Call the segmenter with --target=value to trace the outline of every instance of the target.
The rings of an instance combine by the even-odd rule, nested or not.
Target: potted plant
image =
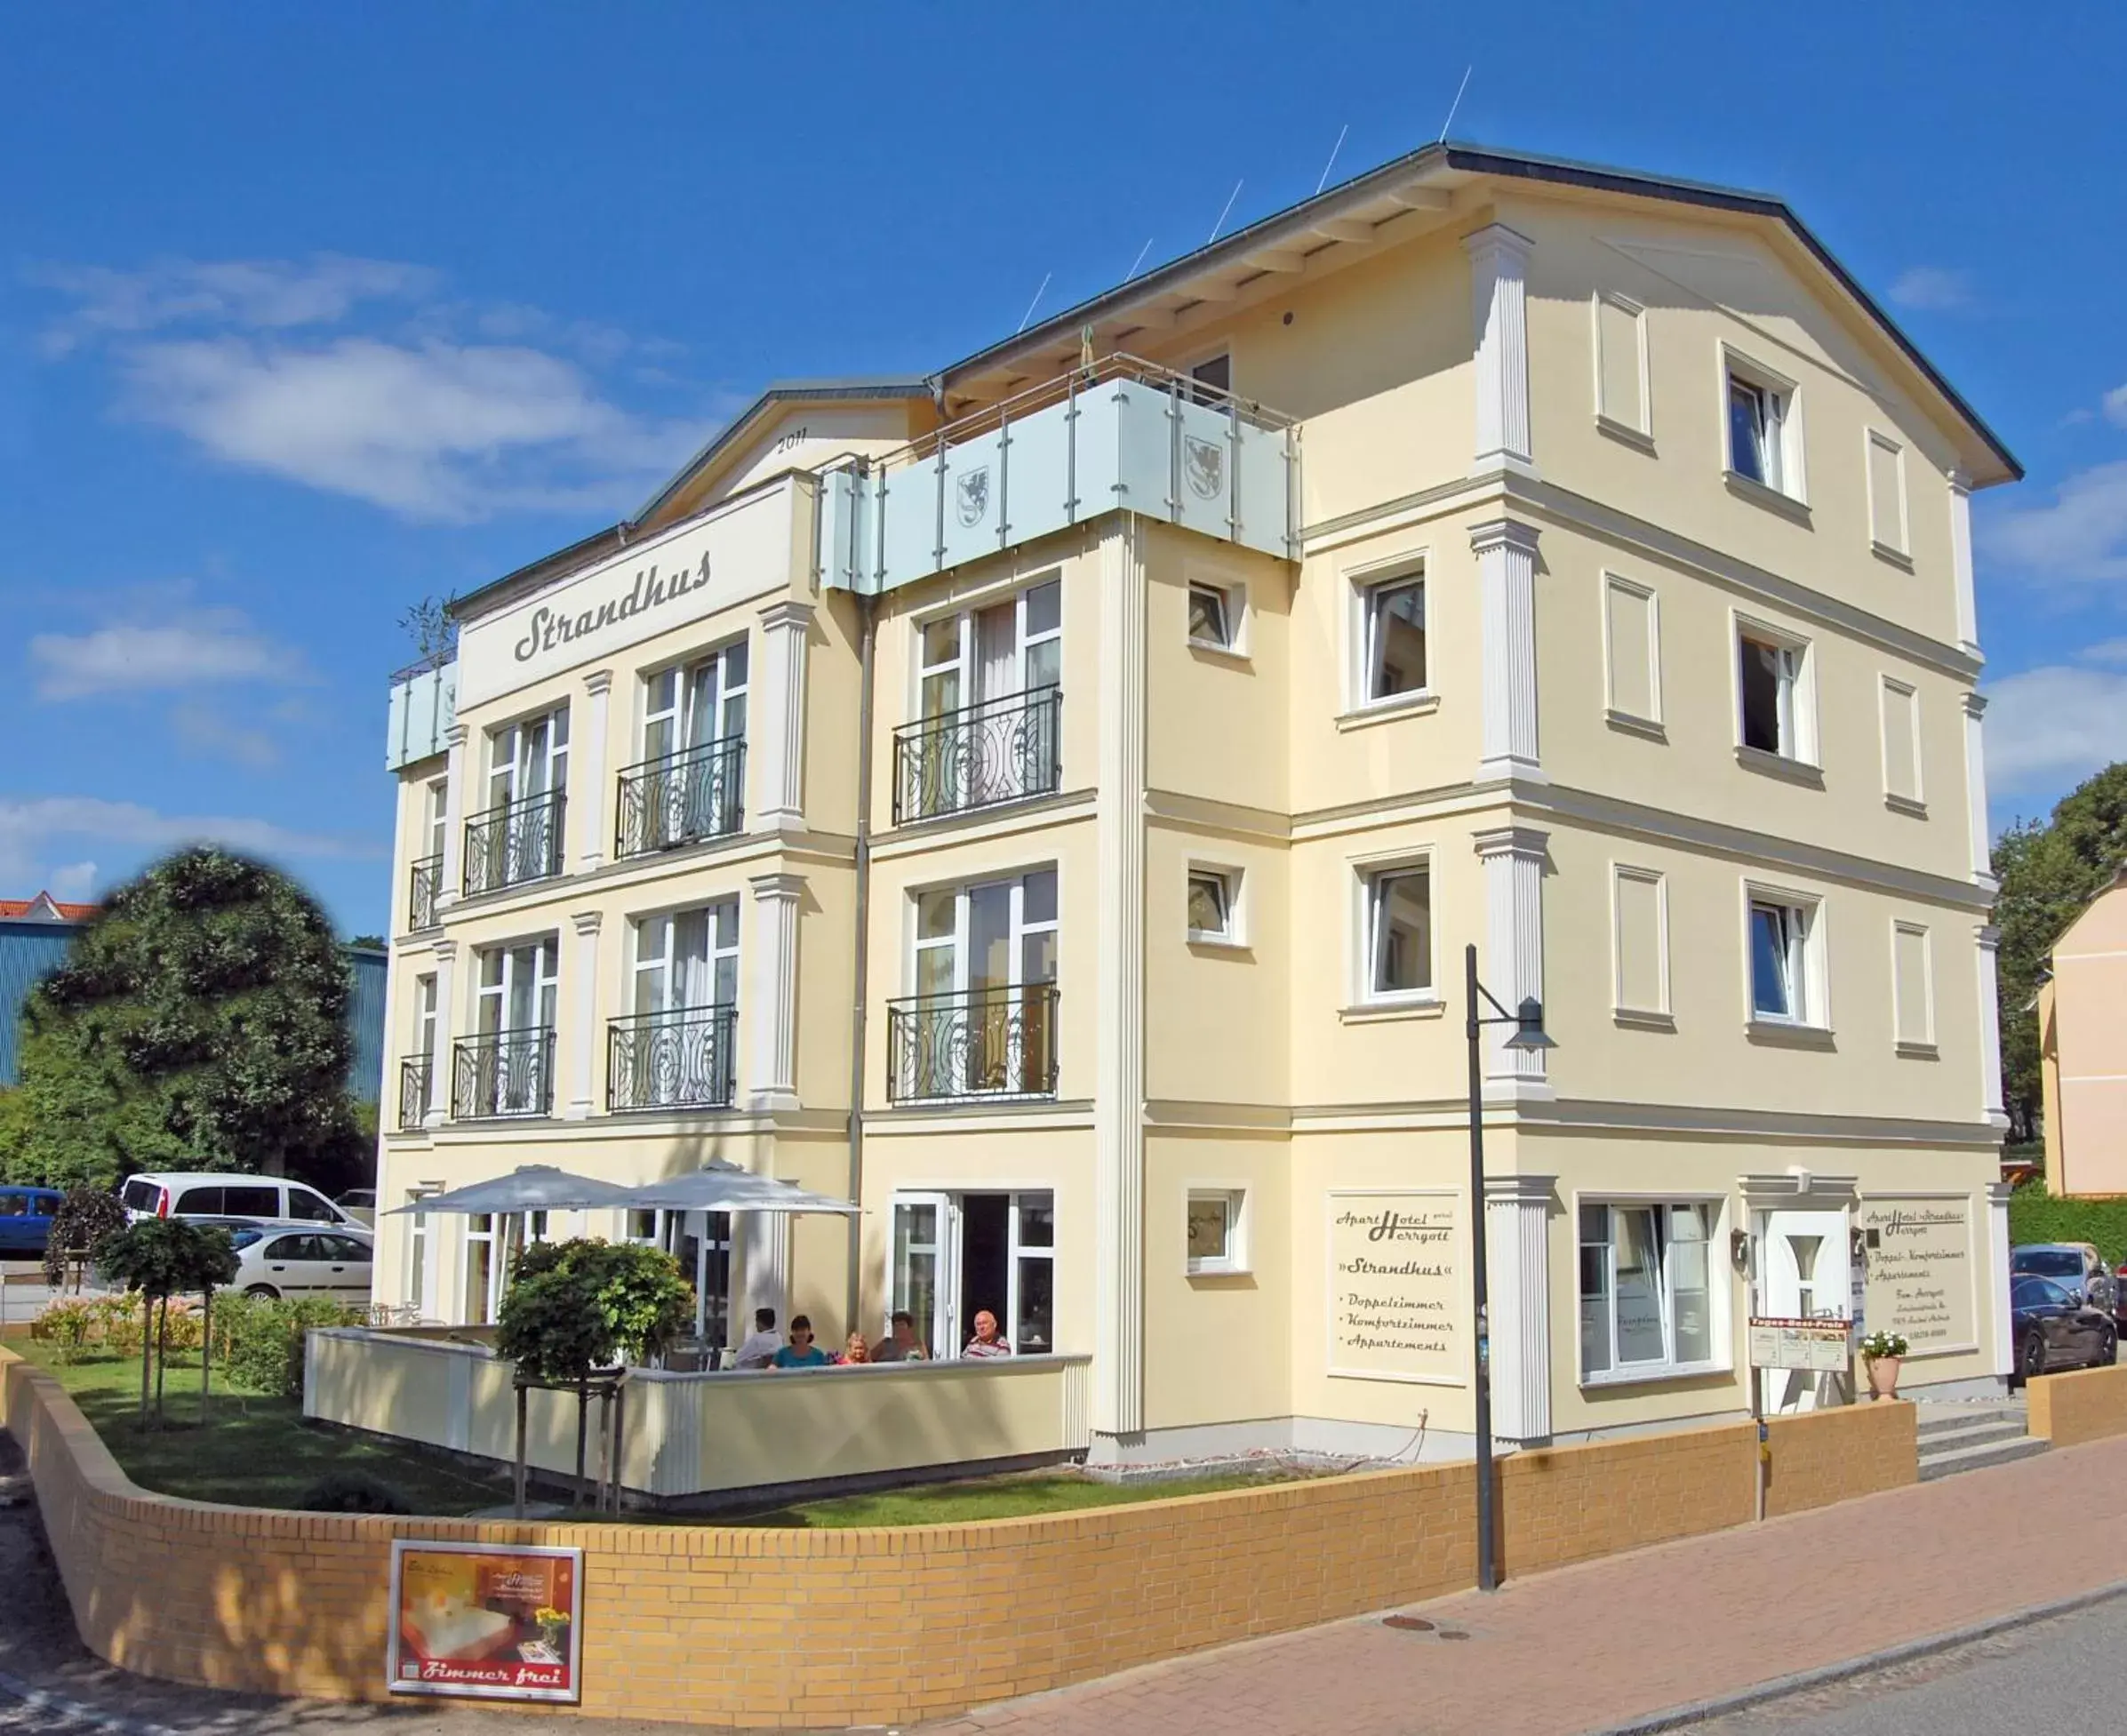
[[[1866,1363],[1872,1402],[1878,1399],[1896,1397],[1898,1380],[1903,1359],[1909,1348],[1908,1342],[1901,1334],[1878,1330],[1863,1337],[1859,1348]]]
[[[568,1638],[571,1618],[569,1612],[550,1606],[542,1606],[536,1611],[534,1616],[542,1641],[564,1659],[567,1657]]]

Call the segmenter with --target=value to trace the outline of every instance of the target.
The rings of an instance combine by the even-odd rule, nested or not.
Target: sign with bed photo
[[[388,1681],[391,1692],[568,1701],[580,1700],[581,1551],[571,1548],[507,1548],[396,1540],[391,1562],[392,1623],[388,1647]]]

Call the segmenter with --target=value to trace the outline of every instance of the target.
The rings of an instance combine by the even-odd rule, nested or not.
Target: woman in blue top
[[[801,1314],[792,1316],[789,1333],[790,1342],[776,1350],[772,1365],[780,1369],[825,1366],[832,1361],[828,1354],[816,1344],[809,1316]]]

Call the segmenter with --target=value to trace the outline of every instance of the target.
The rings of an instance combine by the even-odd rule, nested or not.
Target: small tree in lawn
[[[175,1219],[149,1219],[135,1223],[106,1236],[93,1250],[98,1269],[107,1280],[143,1296],[142,1377],[140,1420],[144,1427],[149,1420],[151,1390],[156,1421],[160,1422],[163,1410],[163,1342],[166,1334],[169,1298],[228,1284],[236,1276],[237,1262],[226,1230]],[[203,1336],[211,1345],[211,1330]]]
[[[76,1252],[90,1253],[109,1235],[124,1229],[129,1220],[124,1208],[114,1195],[95,1187],[77,1186],[68,1190],[52,1217],[42,1268],[47,1284],[55,1293],[65,1283],[67,1256]]]

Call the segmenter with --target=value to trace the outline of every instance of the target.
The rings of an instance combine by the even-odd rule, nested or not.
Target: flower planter
[[[1867,1368],[1872,1401],[1897,1397],[1897,1384],[1903,1359],[1898,1356],[1867,1359]]]

